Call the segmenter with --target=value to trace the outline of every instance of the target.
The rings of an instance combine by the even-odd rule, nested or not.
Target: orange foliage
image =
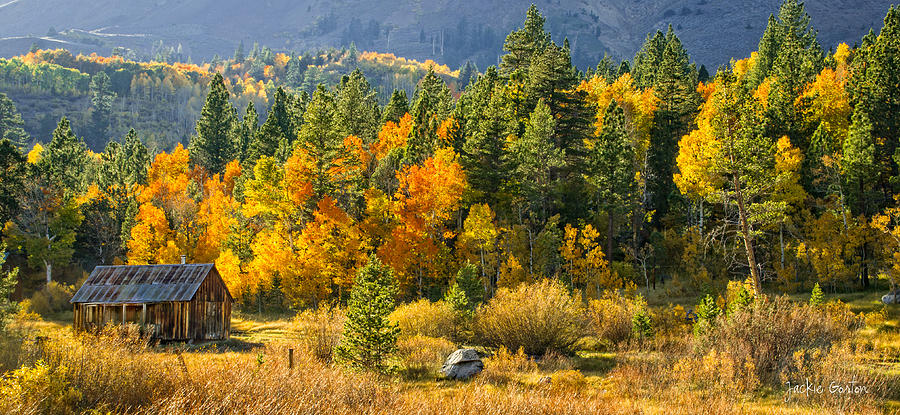
[[[374,144],[372,150],[373,155],[376,160],[381,160],[393,149],[406,146],[407,141],[412,130],[412,118],[408,112],[399,121],[399,123],[394,123],[392,120],[385,123],[378,135],[378,140]]]

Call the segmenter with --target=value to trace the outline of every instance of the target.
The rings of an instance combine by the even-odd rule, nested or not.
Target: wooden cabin
[[[230,324],[233,299],[214,264],[168,264],[164,265],[97,266],[70,301],[74,306],[74,327],[76,331],[96,330],[108,324],[121,324],[132,323],[140,325],[150,332],[153,338],[164,340],[216,340],[227,339],[230,334]]]

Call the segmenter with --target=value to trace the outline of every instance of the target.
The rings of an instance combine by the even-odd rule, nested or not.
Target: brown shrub
[[[550,350],[567,351],[585,332],[586,320],[580,298],[572,295],[558,283],[545,280],[538,283],[521,285],[514,290],[500,289],[495,297],[477,311],[474,323],[474,333],[485,344],[495,347],[503,346],[511,350],[523,349],[526,354],[538,356]]]
[[[297,314],[293,321],[294,327],[307,347],[315,357],[325,362],[332,362],[334,347],[339,344],[345,318],[342,310],[338,308],[329,306],[321,306],[314,310],[307,310]]]
[[[415,379],[434,378],[438,376],[440,368],[445,360],[456,348],[454,344],[448,340],[443,338],[438,338],[416,335],[417,336],[401,338],[398,342],[398,355],[401,360],[402,372],[406,378]]]
[[[818,349],[826,352],[834,345],[851,337],[854,330],[859,327],[859,319],[847,310],[840,307],[821,309],[804,304],[794,304],[785,295],[772,299],[760,296],[749,306],[719,317],[711,329],[698,338],[700,350],[713,350],[730,355],[740,367],[752,366],[759,381],[772,385],[779,385],[781,373],[792,364],[794,353],[800,350]]]
[[[398,324],[401,330],[401,337],[425,336],[430,337],[441,337],[447,339],[454,339],[458,331],[457,315],[451,307],[443,301],[433,302],[426,299],[421,299],[414,302],[400,305],[390,314],[389,319]]]

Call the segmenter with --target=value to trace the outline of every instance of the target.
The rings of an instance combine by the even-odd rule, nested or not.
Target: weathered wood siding
[[[154,337],[163,340],[215,340],[230,338],[230,331],[232,300],[218,272],[213,268],[202,283],[191,301],[181,302],[163,302],[144,304],[92,304],[78,303],[74,304],[74,326],[76,330],[96,330],[110,323],[115,324],[128,323],[143,324],[154,329]]]

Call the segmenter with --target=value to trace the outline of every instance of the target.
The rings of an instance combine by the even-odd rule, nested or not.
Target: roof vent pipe
[[[181,257],[181,264],[186,264],[186,255],[182,254]]]

